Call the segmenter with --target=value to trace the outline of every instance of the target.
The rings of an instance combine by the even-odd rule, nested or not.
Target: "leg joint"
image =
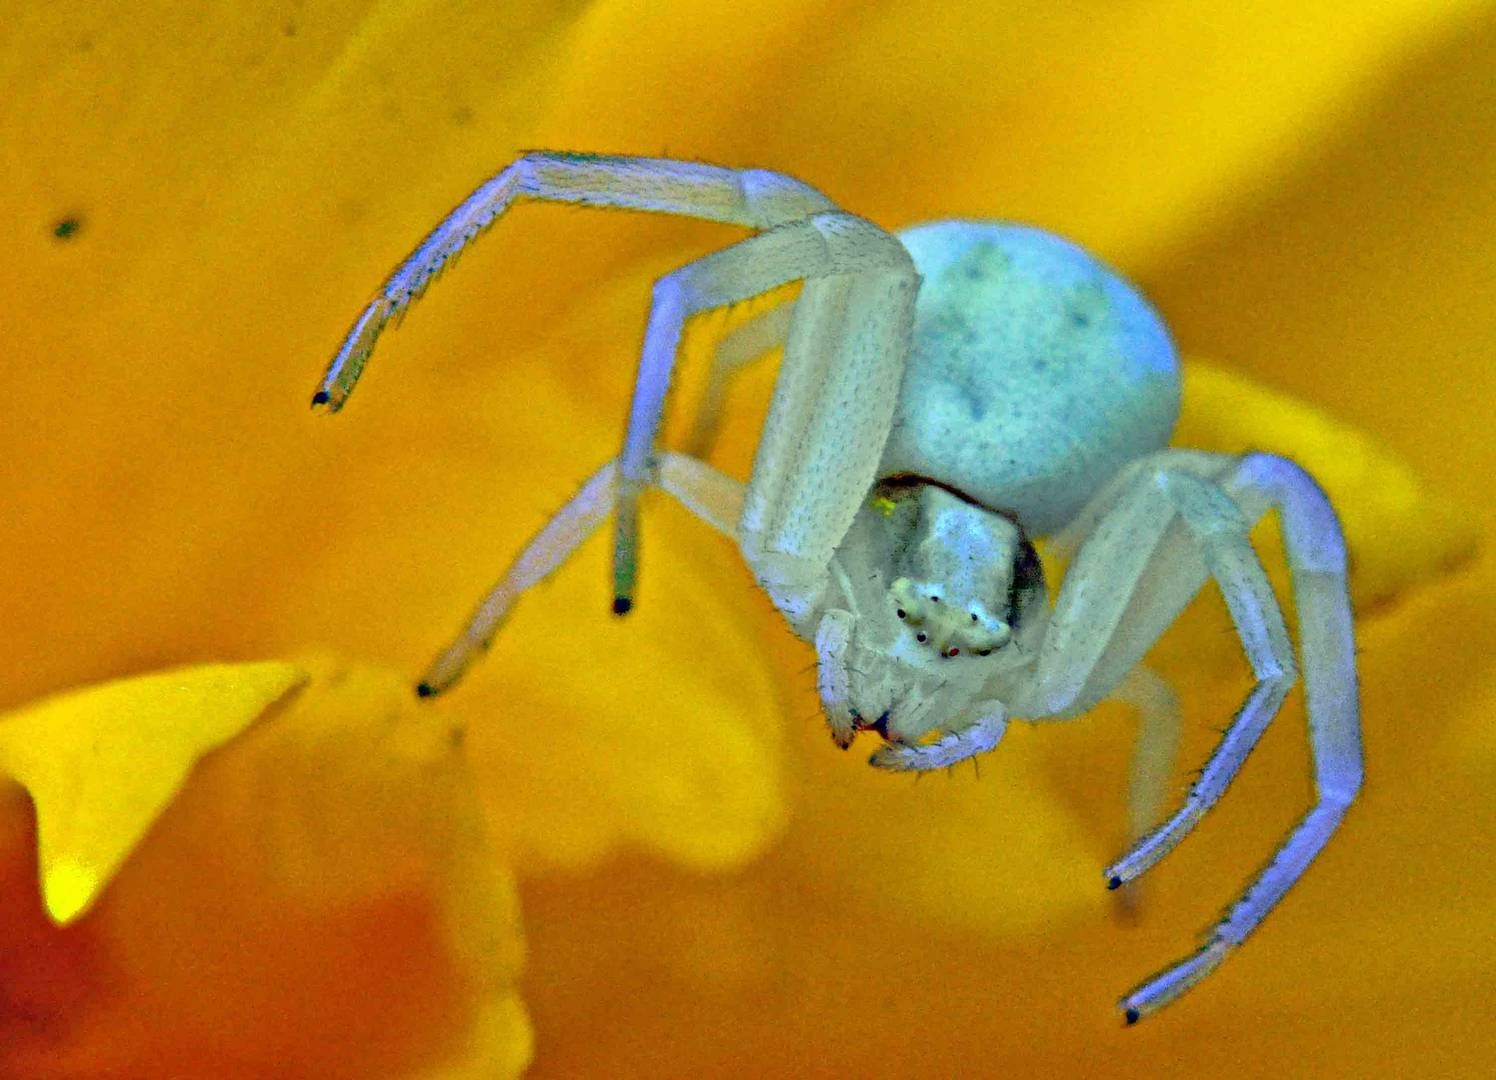
[[[767,229],[823,211],[835,209],[835,204],[816,189],[798,180],[770,170],[747,169],[736,172],[737,183],[741,192],[746,215],[755,229]]]
[[[825,242],[836,273],[852,273],[879,270],[888,270],[911,276],[915,273],[913,261],[908,251],[896,237],[866,219],[839,210],[817,214],[808,220]]]

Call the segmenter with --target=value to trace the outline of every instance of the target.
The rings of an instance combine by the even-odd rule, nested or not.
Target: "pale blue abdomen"
[[[1137,290],[1078,246],[1041,230],[996,222],[946,221],[911,228],[899,234],[923,278],[917,306],[911,356],[880,475],[915,474],[940,480],[992,508],[1013,514],[1030,535],[1043,535],[1064,526],[1123,462],[1166,446],[1177,418],[1180,388],[1176,352],[1163,321]]]

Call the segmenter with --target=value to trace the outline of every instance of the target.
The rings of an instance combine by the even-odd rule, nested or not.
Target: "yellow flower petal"
[[[209,1076],[235,1079],[269,1075],[316,1078],[404,1075],[460,1080],[518,1075],[530,1057],[531,1033],[515,984],[523,953],[514,884],[492,851],[453,721],[417,704],[403,679],[391,673],[315,660],[290,669],[305,689],[199,763],[87,917],[66,928],[7,924],[7,944],[21,934],[30,954],[53,962],[8,970],[0,1003],[0,1074],[45,1078]],[[24,912],[37,901],[14,890],[21,881],[5,861],[14,850],[14,800],[0,799],[0,886],[6,910]]]
[[[466,1043],[455,1055],[440,1063],[411,1073],[407,1080],[493,1080],[497,1077],[519,1076],[525,1072],[533,1051],[529,1019],[518,994],[510,993],[484,1003],[475,1019]]]
[[[1473,554],[1476,533],[1473,520],[1449,499],[1425,486],[1404,463],[1364,432],[1301,401],[1270,390],[1224,368],[1196,360],[1186,363],[1182,417],[1175,441],[1178,445],[1230,453],[1258,450],[1289,456],[1313,475],[1334,503],[1346,536],[1352,572],[1352,592],[1357,605],[1363,609],[1392,598],[1413,585],[1433,577]]]
[[[890,924],[941,933],[957,932],[985,940],[1006,940],[1104,912],[1110,898],[1097,882],[1115,836],[1095,836],[1057,794],[1046,768],[1064,734],[1052,727],[1010,729],[998,753],[943,774],[922,778],[886,775],[865,765],[875,741],[863,739],[846,755],[834,751],[817,716],[797,738],[807,759],[801,766],[809,781],[798,795],[796,824],[784,841],[782,861],[799,861],[788,873],[801,888],[829,899],[828,908],[864,913]],[[1121,811],[1122,774],[1112,779],[1116,808]]]
[[[763,604],[735,546],[662,495],[645,500],[639,602],[626,620],[610,615],[605,530],[518,605],[489,652],[454,690],[426,706],[467,724],[468,744],[501,851],[516,859],[577,867],[623,846],[641,845],[703,869],[736,866],[761,853],[782,827],[784,810],[779,745],[784,699],[768,667],[762,638],[743,616]],[[532,534],[587,474],[618,451],[617,409],[627,400],[628,365],[598,362],[588,377],[615,384],[611,396],[577,394],[562,355],[590,353],[562,334],[553,365],[539,369],[504,363],[437,425],[441,388],[427,386],[383,419],[355,406],[324,428],[331,444],[352,459],[337,487],[318,499],[318,511],[349,524],[346,542],[312,547],[266,536],[266,545],[286,545],[293,583],[263,603],[285,641],[332,640],[353,653],[382,656],[407,670],[410,686]],[[619,291],[619,303],[637,313],[642,294]],[[617,339],[611,347],[626,354],[636,343]],[[388,423],[405,433],[391,439]]]
[[[52,698],[0,719],[0,769],[26,786],[37,808],[40,862],[48,911],[59,925],[72,921],[86,910],[175,795],[200,757],[241,733],[279,699],[307,678],[294,664],[209,665],[124,680]]]
[[[500,843],[545,862],[574,866],[595,861],[619,846],[643,846],[702,871],[735,868],[762,854],[783,827],[785,812],[781,752],[784,701],[763,642],[742,612],[759,601],[738,553],[729,543],[662,497],[645,502],[643,544],[645,575],[635,610],[622,620],[607,615],[606,538],[597,538],[551,583],[523,602],[487,663],[452,695],[452,706],[484,719],[472,723],[468,742]]]
[[[312,641],[345,643],[411,674],[531,525],[615,445],[649,277],[672,265],[679,236],[693,255],[736,234],[638,218],[535,210],[489,239],[411,322],[342,421],[316,424],[295,407],[359,298],[470,184],[527,145],[663,152],[786,168],[887,224],[952,212],[1029,218],[1062,229],[1144,274],[1183,339],[1350,417],[1458,495],[1492,472],[1479,392],[1490,380],[1490,21],[1459,38],[1461,4],[1402,0],[1314,8],[1274,2],[1227,13],[1194,5],[752,5],[540,5],[313,3],[207,17],[154,1],[73,12],[33,4],[0,50],[0,161],[11,240],[0,274],[8,309],[2,457],[27,466],[5,482],[4,642],[17,697],[138,664],[140,655],[278,655]],[[879,828],[898,798],[817,802],[822,775],[790,753],[783,794],[800,813],[786,844],[803,876],[774,853],[730,879],[703,880],[620,859],[536,884],[547,950],[534,974],[555,1075],[713,1074],[730,1046],[741,1072],[901,1075],[1117,1071],[1118,1045],[1106,1001],[1217,912],[1216,885],[1257,863],[1304,802],[1303,733],[1280,721],[1209,823],[1159,870],[1164,896],[1142,934],[941,935],[869,880],[920,856],[915,831],[979,860],[976,824],[959,845],[939,834],[940,816],[895,825],[899,859],[880,855]],[[1127,1045],[1134,1070],[1160,1076],[1278,1072],[1476,1075],[1491,1056],[1478,922],[1446,919],[1448,907],[1488,907],[1489,874],[1458,876],[1481,841],[1484,788],[1417,764],[1431,725],[1457,708],[1473,724],[1491,712],[1479,671],[1494,608],[1489,575],[1417,593],[1363,634],[1371,787],[1326,855],[1240,958]],[[578,792],[623,815],[642,805],[651,827],[565,822],[596,851],[669,834],[668,784],[699,776],[717,714],[758,660],[747,625],[784,639],[745,586],[713,646],[747,647],[730,661],[701,663],[674,629],[650,643],[671,662],[646,684],[682,688],[670,708],[695,748],[678,763],[581,713],[566,691],[606,718],[639,656],[600,664],[563,648],[622,642],[583,620],[593,589],[530,628],[560,643],[524,676],[523,637],[502,642],[472,693],[413,716],[467,720],[514,743],[488,791],[502,813],[503,782],[561,743],[577,747],[575,775],[513,818],[543,830],[549,808]],[[429,905],[374,901],[309,922],[295,942],[346,941],[337,963],[309,945],[306,969],[262,971],[245,1009],[268,1017],[248,1071],[333,1077],[433,1071],[382,1035],[423,1025],[442,1035],[448,1000],[421,961],[444,936],[418,932]],[[235,1005],[211,976],[275,938],[202,917],[180,948],[209,972],[153,1002],[196,1057],[136,1067],[139,1076],[227,1074],[214,1004]],[[1061,818],[1041,799],[1031,815],[1045,834],[1072,818],[1090,835],[1112,827],[1126,741],[1077,727],[1052,769],[1075,790]],[[252,874],[207,891],[191,877],[205,862],[164,847],[169,896],[242,897],[251,923],[267,909]],[[629,274],[630,303],[558,341],[558,318]],[[7,955],[0,1023],[16,1019],[12,958],[45,973],[51,936]],[[851,813],[862,847],[826,856],[810,823]],[[1239,702],[1190,676],[1189,714],[1219,724]],[[376,859],[356,855],[351,873],[285,855],[312,878],[369,882]],[[210,815],[196,847],[246,843],[240,818]],[[526,374],[559,370],[575,401],[526,397]],[[160,903],[108,928],[172,938]],[[693,949],[695,970],[728,972],[727,987],[673,977],[669,964]],[[367,1024],[327,1035],[314,1021],[352,1000]],[[394,846],[418,849],[443,823],[417,814]],[[43,1049],[17,1075],[80,1075]],[[102,1059],[141,1024],[136,1013],[94,1041]],[[627,773],[588,787],[617,749],[634,757]],[[729,864],[752,844],[694,839]],[[530,411],[541,436],[493,437]],[[734,776],[754,731],[730,727]],[[826,749],[811,720],[817,762],[860,768]],[[148,836],[120,880],[147,861],[164,826]],[[1406,886],[1428,895],[1391,906],[1377,898]],[[388,680],[391,711],[408,709],[403,680]],[[645,588],[677,584],[654,560]],[[1416,929],[1384,950],[1389,925]],[[540,850],[518,826],[505,841]]]

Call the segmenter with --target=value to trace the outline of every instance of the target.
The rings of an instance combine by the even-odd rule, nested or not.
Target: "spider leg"
[[[424,698],[443,692],[456,683],[473,660],[487,650],[518,598],[557,569],[607,518],[612,509],[618,469],[617,461],[610,461],[594,473],[571,498],[525,546],[497,584],[480,603],[462,631],[435,657],[416,690]]]
[[[1007,712],[1001,703],[990,701],[974,706],[978,718],[967,726],[947,731],[931,743],[887,744],[871,755],[870,764],[893,771],[924,771],[947,768],[976,755],[991,751],[998,745],[1007,728]]]
[[[1326,844],[1361,789],[1363,775],[1358,686],[1352,618],[1348,595],[1346,551],[1339,522],[1329,501],[1310,476],[1290,460],[1266,454],[1250,454],[1222,485],[1253,519],[1270,508],[1279,512],[1298,619],[1310,743],[1313,760],[1317,801],[1214,931],[1210,943],[1192,958],[1148,981],[1121,1002],[1130,1017],[1171,1000],[1218,964],[1226,951],[1242,942],[1297,881]]]
[[[385,325],[405,312],[456,257],[516,202],[526,199],[682,215],[764,229],[835,208],[825,196],[797,180],[765,170],[739,170],[697,163],[636,157],[549,152],[526,153],[476,189],[444,219],[390,275],[350,329],[312,401],[337,412],[352,391]]]
[[[1129,778],[1127,823],[1130,841],[1139,839],[1158,823],[1167,798],[1168,782],[1177,753],[1181,726],[1179,699],[1169,682],[1152,670],[1140,665],[1112,692],[1112,698],[1133,708],[1138,715],[1139,731]]]
[[[908,254],[895,237],[859,222],[855,272],[807,281],[799,295],[771,403],[760,436],[739,529],[741,548],[759,583],[792,625],[802,624],[825,593],[830,561],[873,482],[892,423],[908,352],[919,279]]]
[[[774,398],[777,406],[787,385],[799,392],[796,400],[809,406],[809,423],[819,423],[813,407],[828,393],[838,396],[843,414],[858,410],[860,422],[876,425],[878,413],[887,413],[880,431],[858,433],[849,449],[841,431],[819,439],[816,427],[789,433],[802,445],[811,467],[830,473],[851,468],[862,480],[854,492],[834,480],[826,487],[851,501],[819,563],[824,567],[872,480],[897,395],[904,351],[891,347],[890,333],[906,336],[915,278],[909,256],[896,239],[870,223],[840,211],[829,211],[773,228],[681,267],[656,282],[621,458],[615,510],[614,611],[621,613],[631,609],[637,568],[638,498],[646,484],[684,322],[695,313],[751,298],[794,280],[806,280]],[[771,445],[772,433],[785,434],[772,404],[744,511],[745,524],[763,499],[755,499],[766,455],[772,459],[803,448]],[[841,448],[853,456],[831,463],[826,458]],[[851,420],[838,414],[831,422]]]
[[[1179,699],[1169,682],[1146,666],[1138,665],[1112,693],[1111,698],[1130,707],[1137,713],[1139,725],[1130,773],[1127,797],[1127,843],[1132,846],[1161,821],[1168,794],[1169,781],[1177,754],[1181,727]],[[1133,880],[1117,892],[1118,904],[1128,914],[1136,910],[1139,881]]]
[[[1343,536],[1333,508],[1313,480],[1293,462],[1272,455],[1251,454],[1222,485],[1253,518],[1271,508],[1279,511],[1298,617],[1310,743],[1313,758],[1317,801],[1215,929],[1205,947],[1137,988],[1120,1002],[1130,1021],[1169,1002],[1213,970],[1233,947],[1242,943],[1303,874],[1329,840],[1359,792],[1363,777],[1357,680]]]
[[[788,301],[758,314],[723,337],[714,348],[706,387],[691,430],[682,443],[685,452],[694,457],[706,459],[718,437],[728,384],[736,373],[767,353],[783,346],[788,337],[794,309],[794,301]]]
[[[1112,687],[1119,672],[1129,672],[1198,588],[1205,571],[1219,583],[1254,675],[1256,683],[1181,808],[1106,872],[1112,888],[1137,877],[1171,850],[1219,799],[1277,710],[1298,673],[1280,607],[1248,537],[1250,522],[1221,486],[1197,474],[1192,458],[1172,468],[1167,453],[1142,470],[1082,544],[1064,584],[1046,636],[1029,702],[1048,715],[1076,715]],[[1121,1002],[1131,1021],[1170,1002],[1214,969],[1306,867],[1316,848],[1289,874],[1282,875],[1282,887],[1254,910],[1257,918],[1238,933],[1226,922],[1200,952],[1146,983]]]
[[[729,538],[737,540],[737,524],[742,514],[745,486],[708,464],[688,455],[662,451],[656,455],[654,482],[699,518]]]
[[[464,628],[433,660],[416,690],[421,697],[432,696],[452,688],[475,659],[488,649],[518,599],[528,590],[545,579],[600,527],[613,509],[619,463],[611,460],[594,473],[579,490],[531,539],[472,614]],[[665,451],[659,455],[652,481],[680,501],[688,510],[733,539],[743,500],[743,485],[701,461]]]
[[[1187,472],[1161,468],[1145,475],[1133,498],[1119,505],[1118,512],[1155,512],[1165,524],[1153,560],[1170,554],[1170,541],[1188,537],[1198,553],[1193,564],[1167,557],[1155,575],[1140,575],[1131,581],[1127,607],[1116,613],[1111,641],[1101,644],[1096,666],[1086,683],[1093,694],[1097,688],[1096,678],[1122,655],[1145,651],[1174,620],[1183,588],[1167,589],[1156,574],[1187,586],[1184,603],[1197,591],[1199,558],[1219,584],[1257,682],[1181,808],[1166,821],[1151,831],[1106,873],[1113,888],[1139,876],[1175,847],[1219,798],[1278,709],[1296,677],[1297,668],[1280,607],[1248,537],[1250,523],[1220,487]],[[1086,617],[1086,601],[1068,608],[1064,588],[1049,633],[1058,636]],[[1080,565],[1087,553],[1104,558],[1109,554],[1087,542],[1070,573],[1093,571]],[[1159,595],[1168,596],[1167,610],[1160,611]],[[1041,658],[1040,677],[1044,676],[1046,656]],[[1084,656],[1075,652],[1072,662]]]

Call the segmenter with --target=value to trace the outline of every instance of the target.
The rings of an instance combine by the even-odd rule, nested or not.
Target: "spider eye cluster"
[[[899,578],[889,587],[897,618],[912,628],[916,642],[931,645],[941,655],[948,658],[964,653],[985,656],[1006,644],[1011,636],[1011,626],[979,610],[972,610],[943,599],[937,586],[915,582],[908,578]]]

